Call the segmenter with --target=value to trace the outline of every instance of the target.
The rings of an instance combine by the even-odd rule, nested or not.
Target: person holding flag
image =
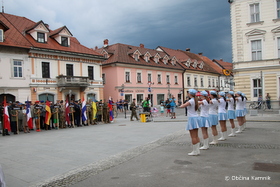
[[[52,114],[50,106],[50,103],[48,99],[47,99],[45,107],[46,112],[45,117],[46,130],[47,129],[49,128],[46,128],[50,125],[50,121]]]
[[[33,122],[32,118],[30,105],[30,101],[27,100],[26,107],[26,113],[27,121],[28,131],[29,133],[29,129],[33,129]]]
[[[97,118],[96,120],[97,110],[97,105],[95,101],[92,101],[92,116],[93,124],[97,124]]]
[[[82,121],[86,126],[87,124],[87,112],[86,114],[87,110],[86,102],[83,98],[82,105]]]
[[[3,123],[4,121],[3,130],[4,128],[3,136],[7,135],[11,135],[9,133],[10,130],[11,132],[10,122],[10,118],[8,110],[7,101],[6,103],[6,98],[4,95],[4,110]]]
[[[70,107],[69,102],[67,97],[65,105],[65,120],[67,123],[68,127],[70,127],[71,123],[70,124],[70,119],[69,115],[70,111]]]
[[[113,122],[114,121],[113,108],[113,103],[114,103],[112,98],[111,97],[110,95],[108,104],[109,112],[109,116],[110,122]]]

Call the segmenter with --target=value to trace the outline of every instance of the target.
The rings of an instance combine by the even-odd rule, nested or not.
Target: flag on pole
[[[26,110],[27,122],[29,129],[33,129],[33,125],[31,113],[30,103],[28,97],[27,99],[27,106]]]
[[[47,99],[45,109],[46,110],[45,119],[45,124],[49,125],[51,116],[52,115],[50,107],[50,103],[48,99],[47,97]]]
[[[65,119],[67,123],[67,125],[70,125],[70,120],[69,115],[70,111],[70,107],[69,103],[68,98],[67,98],[65,106]]]
[[[111,98],[109,98],[109,102],[108,105],[109,111],[110,121],[113,121],[114,120],[113,111],[113,100],[112,102]]]
[[[93,118],[94,121],[96,119],[97,107],[96,102],[93,101],[92,104]]]
[[[4,123],[4,129],[8,129],[6,130],[11,131],[10,122],[9,116],[8,107],[6,103],[6,96],[4,96],[4,121],[3,119]]]
[[[83,98],[82,107],[82,121],[86,121],[87,119],[86,108],[87,110],[86,103],[86,102]]]

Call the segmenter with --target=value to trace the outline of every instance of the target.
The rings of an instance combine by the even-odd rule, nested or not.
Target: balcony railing
[[[75,87],[73,86],[78,87],[86,87],[90,85],[89,78],[90,77],[76,76],[68,76],[60,75],[58,76],[57,77],[57,85],[60,87]]]

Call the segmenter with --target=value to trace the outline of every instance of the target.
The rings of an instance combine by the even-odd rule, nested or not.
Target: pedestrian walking
[[[271,109],[271,98],[268,92],[265,99],[266,99],[267,108],[270,109]]]
[[[170,103],[171,117],[171,119],[175,119],[176,117],[175,106],[176,108],[176,100],[174,96],[172,94],[172,98],[169,99]]]
[[[227,111],[228,118],[231,125],[231,133],[227,136],[231,137],[235,137],[236,136],[235,133],[235,125],[234,121],[236,118],[234,106],[236,101],[235,102],[234,93],[233,91],[229,91],[227,95],[228,110]]]
[[[202,91],[201,94],[201,99],[203,100],[198,102],[201,107],[200,116],[201,124],[202,128],[201,126],[203,137],[203,146],[199,148],[202,150],[205,150],[209,149],[209,143],[208,128],[212,126],[211,125],[209,118],[209,104],[210,98],[209,100],[208,93],[206,91]]]
[[[194,89],[189,89],[189,93],[188,94],[190,98],[190,100],[179,107],[182,107],[180,108],[188,107],[188,122],[186,128],[186,130],[189,130],[192,141],[193,152],[187,154],[190,156],[196,156],[200,154],[199,146],[200,144],[200,140],[198,134],[198,130],[201,126],[200,119],[197,113],[198,107],[199,107],[198,103],[198,99],[196,96],[197,91]]]
[[[225,94],[225,92],[219,92],[218,107],[218,119],[220,124],[221,130],[221,137],[217,140],[222,141],[226,140],[227,134],[227,129],[226,125],[227,117],[227,104]]]
[[[130,121],[134,121],[133,118],[134,116],[138,122],[139,119],[136,112],[136,107],[137,109],[135,101],[136,100],[135,97],[130,105],[131,114]]]
[[[213,145],[214,145],[218,143],[218,132],[216,127],[218,124],[218,109],[217,92],[215,91],[210,91],[210,99],[211,99],[209,103],[209,118],[211,126],[212,133],[213,137],[213,141],[208,144]]]

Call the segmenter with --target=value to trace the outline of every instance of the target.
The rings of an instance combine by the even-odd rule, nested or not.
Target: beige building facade
[[[272,101],[279,100],[280,94],[280,0],[229,0],[231,11],[232,44],[233,62],[233,68],[235,84],[235,90],[244,92],[249,100],[253,101],[258,99],[259,96],[265,97],[269,92]],[[272,104],[276,104],[276,102],[272,102]]]

